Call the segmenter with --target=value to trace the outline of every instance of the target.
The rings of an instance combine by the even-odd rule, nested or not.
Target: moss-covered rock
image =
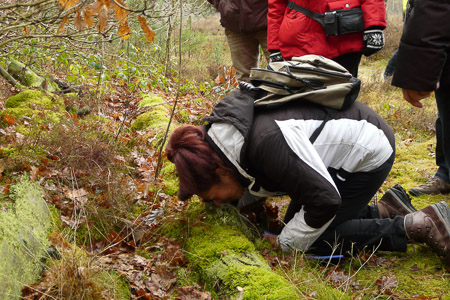
[[[45,110],[55,109],[61,111],[65,109],[64,102],[61,98],[53,94],[49,93],[44,94],[43,92],[36,90],[25,90],[7,99],[5,106],[7,108],[18,108],[16,107],[32,108],[36,107]]]
[[[41,259],[44,254],[48,244],[48,232],[50,228],[50,214],[45,201],[41,196],[41,190],[38,184],[31,182],[23,177],[20,182],[12,187],[12,197],[15,203],[5,211],[0,211],[0,299],[19,299],[21,295],[21,291],[25,284],[33,283],[38,278],[42,268]]]
[[[12,122],[22,121],[26,118],[31,119],[36,124],[41,125],[51,123],[58,123],[64,115],[65,109],[64,101],[59,97],[50,93],[45,93],[35,90],[25,90],[7,99],[5,103],[5,109],[0,112],[0,127],[5,126]]]
[[[161,97],[157,96],[153,94],[148,94],[143,96],[143,98],[138,105],[140,107],[146,107],[150,110],[138,116],[135,121],[131,125],[131,130],[141,130],[153,128],[163,128],[167,126],[169,121],[170,110],[168,106]]]

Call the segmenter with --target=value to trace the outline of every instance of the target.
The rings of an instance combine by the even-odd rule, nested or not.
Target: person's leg
[[[449,175],[450,167],[450,88],[440,88],[435,91],[436,100],[438,111],[438,117],[436,121],[436,163],[438,167],[438,171],[436,172],[435,176],[443,180],[448,183],[450,183],[450,173]]]
[[[386,79],[391,76],[393,75],[396,66],[396,62],[398,50],[397,48],[392,56],[389,61],[384,71],[384,79]]]
[[[227,29],[224,30],[226,34],[231,56],[232,63],[236,71],[236,79],[239,81],[249,81],[249,77],[250,69],[257,66],[259,50],[258,48],[259,44],[258,40],[249,34],[237,33],[231,31]]]
[[[329,228],[333,228],[348,220],[357,219],[371,219],[380,217],[379,212],[376,205],[368,205],[373,197],[384,182],[388,175],[395,159],[395,154],[392,154],[391,158],[382,165],[376,170],[369,172],[350,173],[345,181],[339,180],[334,172],[330,172],[335,183],[341,195],[342,201],[341,205],[337,212],[334,220],[331,224]]]
[[[260,31],[255,34],[255,38],[259,41],[259,44],[263,52],[265,58],[268,63],[269,59],[269,54],[270,56],[267,46],[267,29],[265,29]]]
[[[319,255],[326,255],[344,253],[365,249],[385,251],[395,251],[402,252],[406,251],[407,241],[404,224],[404,216],[398,216],[393,219],[353,219],[344,222],[332,229],[327,229],[312,246],[309,252]]]
[[[405,251],[407,239],[405,233],[403,222],[405,217],[399,216],[392,219],[380,219],[380,215],[378,209],[375,205],[368,205],[372,197],[383,183],[390,171],[394,160],[394,154],[389,160],[376,170],[371,172],[358,173],[350,174],[345,181],[335,180],[337,186],[341,194],[342,200],[341,206],[338,210],[336,217],[329,227],[313,245],[311,252],[318,254],[330,254],[333,250],[332,246],[337,245],[339,250],[345,252],[354,249],[363,249],[364,247],[377,248],[380,250]],[[331,175],[335,178],[334,174]]]
[[[338,63],[347,69],[354,77],[358,77],[358,73],[359,65],[361,60],[362,54],[361,52],[350,52],[352,53],[347,53],[343,55],[333,58],[331,59],[334,61]]]
[[[442,87],[435,91],[436,100],[438,111],[438,117],[436,121],[436,164],[439,168],[432,179],[425,183],[409,190],[411,195],[416,196],[423,194],[450,194],[450,115],[450,87]]]

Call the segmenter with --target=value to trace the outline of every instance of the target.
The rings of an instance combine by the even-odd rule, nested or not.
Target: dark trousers
[[[435,93],[438,111],[438,117],[436,121],[436,162],[438,169],[435,176],[442,179],[448,183],[450,183],[450,87],[442,87],[435,91]]]
[[[354,77],[357,77],[358,73],[359,65],[361,60],[362,54],[361,52],[350,52],[352,53],[347,53],[337,57],[331,59],[334,61],[338,63],[348,70]]]
[[[371,172],[351,173],[344,182],[336,178],[336,173],[332,169],[330,172],[341,195],[342,203],[337,212],[335,219],[327,229],[312,246],[309,252],[321,255],[327,255],[333,253],[343,253],[353,250],[361,250],[365,248],[389,251],[406,251],[407,238],[404,227],[404,217],[398,217],[394,219],[379,219],[379,213],[378,208],[374,205],[369,205],[369,202],[387,177],[393,164],[395,154],[390,159],[377,169]]]
[[[392,76],[395,70],[397,58],[398,50],[397,48],[392,56],[389,61],[385,69],[384,74],[387,76]]]

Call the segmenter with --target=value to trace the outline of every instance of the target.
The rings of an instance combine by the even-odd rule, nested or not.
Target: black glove
[[[370,29],[365,31],[364,32],[363,39],[364,47],[362,51],[362,52],[365,56],[369,56],[382,49],[383,48],[385,43],[384,38],[384,34],[382,30],[378,29]]]
[[[269,59],[269,63],[276,62],[280,62],[284,61],[284,60],[281,54],[280,50],[271,50],[270,53]]]

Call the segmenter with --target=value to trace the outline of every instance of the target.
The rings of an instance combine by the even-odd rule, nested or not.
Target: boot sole
[[[450,209],[446,203],[447,202],[442,201],[440,202],[430,206],[431,207],[442,222],[443,223],[446,230],[450,237]]]
[[[413,204],[403,202],[397,195],[396,193],[390,190],[389,190],[385,193],[389,193],[398,203],[399,204],[409,213],[413,213],[414,212],[418,210],[411,205]]]

